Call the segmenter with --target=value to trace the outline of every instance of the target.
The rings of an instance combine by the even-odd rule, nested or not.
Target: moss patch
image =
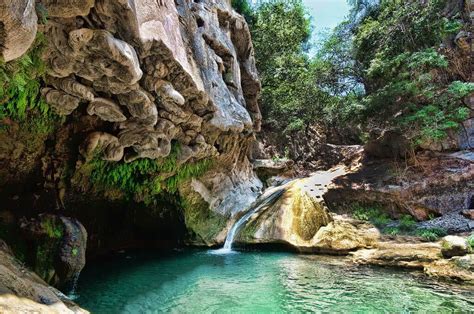
[[[179,144],[175,142],[172,146],[172,150],[169,156],[165,158],[156,160],[146,159],[140,159],[130,163],[120,162],[107,162],[96,157],[83,165],[76,176],[75,181],[87,185],[89,179],[93,186],[96,190],[106,192],[111,196],[117,198],[124,197],[127,199],[133,199],[137,201],[142,201],[147,205],[152,203],[163,194],[176,194],[180,185],[192,178],[202,176],[211,166],[213,161],[208,159],[197,161],[193,163],[180,164],[177,160],[180,150]]]
[[[209,204],[202,199],[196,192],[189,192],[185,197],[181,197],[181,205],[184,211],[185,223],[188,229],[195,234],[195,236],[206,244],[214,243],[217,236],[226,226],[228,218],[224,216],[214,212],[209,208]]]

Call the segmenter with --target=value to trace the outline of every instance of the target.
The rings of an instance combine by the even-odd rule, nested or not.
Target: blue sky
[[[349,12],[349,6],[345,0],[303,0],[303,1],[312,17],[312,20],[314,29],[313,31],[316,38],[317,38],[318,33],[327,29],[332,29],[340,23]]]
[[[331,30],[344,20],[344,19],[349,13],[350,8],[346,0],[302,0],[312,18],[313,32],[313,43],[317,42],[320,37],[318,35],[323,32],[330,31]],[[315,45],[312,52],[314,53],[317,48]],[[250,0],[254,3],[257,3],[258,0]]]

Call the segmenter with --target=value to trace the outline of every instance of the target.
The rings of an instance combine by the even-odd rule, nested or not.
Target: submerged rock
[[[352,261],[357,264],[368,265],[387,266],[400,268],[415,269],[424,271],[428,276],[440,279],[461,281],[468,284],[474,284],[473,259],[472,254],[461,257],[454,257],[450,259],[444,259],[442,255],[442,247],[441,243],[420,243],[416,242],[412,243],[380,242],[377,248],[360,250],[352,253]]]

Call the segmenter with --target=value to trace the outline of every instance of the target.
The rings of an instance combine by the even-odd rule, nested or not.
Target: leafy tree
[[[253,16],[253,10],[251,4],[246,0],[232,0],[232,6],[235,10],[246,18],[247,22],[251,23]]]
[[[361,121],[381,127],[399,127],[416,145],[426,142],[439,141],[445,138],[450,130],[456,129],[461,121],[467,118],[468,110],[462,105],[462,98],[474,91],[473,83],[462,82],[459,74],[449,72],[450,62],[446,51],[440,48],[442,42],[451,32],[459,30],[459,23],[455,19],[439,18],[446,4],[444,0],[426,1],[381,1],[376,14],[365,16],[354,29],[353,58],[362,65],[362,79],[367,94],[359,100],[360,115]]]
[[[321,109],[321,100],[331,96],[317,87],[314,73],[315,69],[311,59],[306,53],[309,48],[309,41],[311,34],[310,19],[301,0],[269,0],[258,5],[254,13],[253,22],[251,26],[253,39],[256,52],[257,67],[260,73],[263,88],[262,99],[262,109],[265,122],[269,125],[289,131],[302,129],[316,116]]]

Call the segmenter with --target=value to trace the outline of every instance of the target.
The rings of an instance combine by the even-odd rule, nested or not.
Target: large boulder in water
[[[283,190],[280,197],[261,209],[252,216],[236,238],[236,242],[242,244],[287,244],[301,252],[321,252],[335,254],[343,254],[356,249],[375,246],[380,235],[376,228],[370,225],[338,215],[331,215],[323,198],[328,186],[333,179],[345,173],[344,169],[338,168],[331,171],[320,171],[307,178],[294,180],[280,187],[273,188],[273,190]],[[266,194],[269,198],[272,194],[267,192]]]
[[[2,240],[0,240],[0,313],[90,313],[80,308],[66,297],[59,291],[54,288],[49,286],[34,273],[30,271],[14,258],[10,250]]]
[[[21,226],[24,236],[28,239],[29,245],[32,249],[26,259],[31,265],[37,274],[50,284],[59,287],[67,288],[77,277],[85,265],[86,260],[85,256],[87,237],[87,233],[85,229],[77,219],[47,214],[43,214],[34,219],[23,220]]]

